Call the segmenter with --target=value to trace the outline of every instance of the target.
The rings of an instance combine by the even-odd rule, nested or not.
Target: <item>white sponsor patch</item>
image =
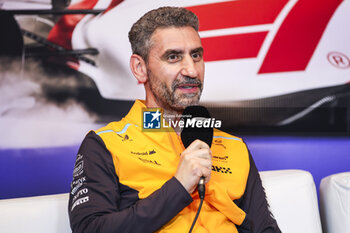
[[[82,154],[78,154],[76,158],[76,163],[83,158],[83,155]]]
[[[79,183],[72,189],[71,193],[73,196],[84,183]]]
[[[89,196],[85,197],[79,199],[75,202],[74,203],[71,209],[72,212],[73,210],[76,206],[80,205],[89,201]]]
[[[82,195],[87,194],[88,193],[88,189],[86,188],[83,189],[78,192],[77,193],[73,198],[72,201],[73,202],[79,197]]]
[[[86,181],[86,177],[84,177],[86,176],[82,177],[76,180],[73,180],[71,183],[71,190],[73,187],[74,186],[80,183],[84,183]]]
[[[84,164],[83,162],[85,161],[81,161],[75,165],[73,172],[73,177],[76,177],[82,174],[84,172],[83,168]]]

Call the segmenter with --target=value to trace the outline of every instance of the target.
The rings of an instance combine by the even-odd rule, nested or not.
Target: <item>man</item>
[[[271,217],[257,170],[245,144],[238,138],[217,130],[214,133],[214,142],[211,148],[204,142],[196,140],[186,148],[182,145],[178,132],[174,129],[152,132],[142,131],[142,113],[144,108],[163,108],[163,116],[167,116],[175,122],[186,106],[198,104],[203,87],[204,73],[203,50],[198,33],[198,19],[193,13],[183,8],[164,7],[147,13],[134,24],[129,33],[133,53],[130,60],[130,68],[137,80],[145,86],[146,101],[137,100],[127,116],[118,122],[113,122],[99,130],[90,132],[81,145],[74,170],[69,205],[69,214],[73,232],[188,232],[197,211],[200,202],[196,189],[200,177],[204,176],[207,189],[202,209],[193,232],[280,232],[275,220]]]

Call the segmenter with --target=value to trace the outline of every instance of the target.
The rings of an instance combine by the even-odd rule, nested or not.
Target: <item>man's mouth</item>
[[[193,93],[198,92],[199,88],[200,85],[198,84],[179,84],[177,87],[177,89],[179,89],[184,92],[189,93]]]

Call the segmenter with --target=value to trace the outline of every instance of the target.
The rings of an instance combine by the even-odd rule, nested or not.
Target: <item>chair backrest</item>
[[[19,198],[0,200],[0,232],[9,233],[20,233],[24,232],[29,233],[71,233],[68,216],[68,193],[62,194],[52,195],[23,198]]]
[[[321,180],[320,189],[320,210],[323,226],[324,233],[350,233],[350,172],[344,172],[342,173],[334,174],[326,177]]]
[[[281,170],[277,171],[266,171],[260,173],[266,193],[270,208],[278,223],[283,233],[322,233],[320,220],[319,216],[315,186],[313,179],[310,173],[299,170]],[[35,197],[0,200],[0,226],[1,232],[22,233],[22,232],[31,233],[71,233],[68,216],[68,193],[65,194],[61,194]]]
[[[317,195],[314,181],[312,175],[308,172],[300,170],[278,170],[276,171],[265,171],[260,173],[270,207],[270,209],[283,233],[322,233],[322,229],[321,224],[318,206]]]

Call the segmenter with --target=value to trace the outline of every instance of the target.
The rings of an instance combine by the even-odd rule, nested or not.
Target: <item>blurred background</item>
[[[128,111],[136,98],[144,98],[143,87],[133,78],[128,66],[131,50],[127,35],[133,23],[149,10],[168,5],[186,7],[198,15],[206,65],[205,83],[201,103],[208,108],[212,116],[222,120],[224,131],[243,138],[249,147],[259,170],[302,169],[311,172],[318,188],[321,179],[328,175],[350,170],[350,29],[350,1],[332,0],[319,1],[313,0],[241,0],[229,1],[207,0],[159,0],[148,2],[137,0],[33,0],[12,1],[0,0],[0,199],[62,193],[69,192],[75,158],[81,142],[89,130],[97,129],[111,121],[119,121]]]

